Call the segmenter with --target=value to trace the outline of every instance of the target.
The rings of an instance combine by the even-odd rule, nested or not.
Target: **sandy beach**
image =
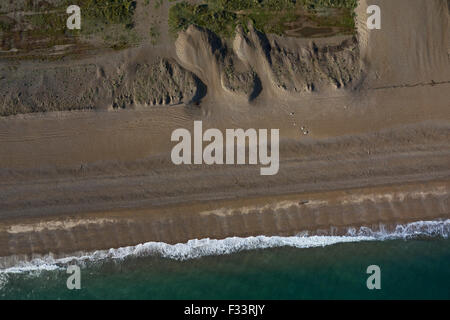
[[[172,68],[199,93],[197,78],[208,88],[200,102],[185,101],[152,107],[137,104],[130,108],[115,108],[106,87],[99,89],[97,109],[13,114],[0,119],[0,265],[51,253],[60,256],[81,252],[129,246],[151,241],[178,243],[201,238],[221,239],[236,236],[319,234],[342,234],[352,227],[392,227],[399,223],[450,218],[450,41],[448,0],[375,0],[383,9],[383,26],[381,30],[367,31],[363,19],[367,1],[360,1],[358,8],[358,32],[355,45],[349,36],[315,41],[330,61],[339,84],[330,85],[323,75],[311,76],[319,85],[317,91],[298,91],[303,80],[298,74],[292,77],[292,89],[278,86],[275,68],[265,60],[256,32],[234,39],[232,60],[239,57],[242,68],[250,66],[259,76],[260,86],[251,94],[232,91],[223,78],[221,60],[212,55],[205,34],[192,27],[176,40],[156,46],[142,46],[75,61],[74,65],[95,65],[93,80],[106,83],[109,76],[136,65],[159,60],[161,56],[175,60],[180,69]],[[180,128],[192,129],[195,120],[202,120],[205,128],[280,128],[280,170],[276,176],[260,176],[258,165],[174,165],[169,157],[174,144],[170,139],[173,130]],[[277,46],[288,52],[311,52],[310,40],[268,35],[267,42],[272,48],[273,62]],[[34,63],[29,61],[18,65],[15,76],[43,68],[61,68],[68,62]],[[356,59],[351,68],[339,61],[342,48],[347,62]],[[2,61],[0,66],[4,76],[9,62]],[[347,85],[346,72],[356,79]],[[290,63],[287,54],[283,63]],[[167,2],[160,10],[167,10]]]

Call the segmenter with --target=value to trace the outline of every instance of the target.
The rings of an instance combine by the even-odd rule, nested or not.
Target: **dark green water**
[[[127,258],[123,260],[112,260],[89,264],[81,269],[81,290],[70,291],[65,287],[68,276],[64,270],[52,271],[41,271],[39,275],[21,274],[3,274],[3,286],[0,290],[0,299],[356,299],[450,299],[450,240],[441,238],[424,239],[376,241],[337,244],[325,247],[300,249],[288,247],[249,251],[227,255],[206,257],[184,261],[178,261],[154,257]],[[367,275],[366,268],[370,265],[378,265],[381,269],[381,290],[368,290],[366,286]]]

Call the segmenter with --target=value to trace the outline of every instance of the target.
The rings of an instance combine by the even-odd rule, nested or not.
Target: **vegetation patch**
[[[119,24],[129,28],[133,28],[133,17],[136,6],[136,1],[132,0],[67,0],[66,6],[73,4],[78,5],[82,10],[84,19],[90,20],[100,25],[115,25]]]
[[[149,34],[152,45],[156,45],[157,44],[160,37],[160,32],[159,25],[156,23],[152,23],[150,27]]]
[[[133,19],[136,7],[136,1],[132,0],[66,0],[54,1],[50,3],[46,1],[28,0],[23,7],[15,11],[22,11],[21,15],[15,15],[15,21],[5,16],[0,16],[0,50],[7,51],[12,49],[16,50],[14,56],[28,55],[34,52],[31,56],[37,55],[46,56],[44,50],[51,52],[55,46],[85,43],[96,46],[116,48],[125,48],[138,42],[134,29]],[[81,30],[68,30],[66,25],[68,17],[66,10],[71,5],[77,5],[81,8],[82,16]]]
[[[357,0],[205,0],[202,4],[193,4],[185,1],[177,3],[170,8],[169,15],[169,29],[175,34],[185,29],[192,24],[206,28],[221,36],[228,37],[232,36],[237,25],[241,25],[245,31],[250,21],[256,29],[265,33],[271,33],[281,35],[302,36],[302,28],[316,28],[319,36],[325,34],[324,30],[331,30],[331,34],[342,33],[353,33],[355,29],[354,10],[357,5]]]

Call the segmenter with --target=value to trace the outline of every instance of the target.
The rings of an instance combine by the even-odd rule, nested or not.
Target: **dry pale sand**
[[[284,93],[277,89],[269,72],[264,73],[264,60],[258,61],[262,93],[250,102],[239,95],[224,91],[219,81],[220,67],[207,55],[194,61],[189,56],[189,47],[183,47],[187,52],[181,59],[172,45],[158,49],[198,76],[209,89],[201,104],[114,111],[101,110],[29,114],[0,118],[0,256],[26,255],[51,253],[59,254],[127,246],[149,241],[182,242],[195,238],[261,235],[294,235],[303,231],[320,234],[344,232],[345,228],[365,225],[392,224],[450,217],[450,39],[447,0],[373,0],[383,8],[382,30],[367,31],[361,21],[366,2],[362,0],[359,9],[359,45],[362,73],[357,85],[349,89],[323,88],[318,92]],[[170,135],[175,128],[192,128],[194,120],[203,120],[205,128],[280,128],[280,172],[274,176],[260,176],[258,166],[174,166],[170,160]],[[143,47],[110,59],[152,59],[158,55]],[[277,40],[287,48],[294,49],[301,44],[292,39]],[[310,134],[304,136],[299,127],[306,127]],[[200,55],[208,51],[197,48]]]

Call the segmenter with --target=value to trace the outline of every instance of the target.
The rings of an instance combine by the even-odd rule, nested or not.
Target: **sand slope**
[[[367,80],[369,87],[379,87],[424,84],[449,81],[450,77],[450,34],[448,2],[441,0],[397,0],[393,1],[387,0],[377,0],[371,1],[361,0],[357,10],[358,20],[358,31],[360,36],[361,50],[364,61],[368,63],[370,72]],[[381,30],[367,30],[366,22],[367,18],[366,9],[368,5],[377,4],[381,9]]]

